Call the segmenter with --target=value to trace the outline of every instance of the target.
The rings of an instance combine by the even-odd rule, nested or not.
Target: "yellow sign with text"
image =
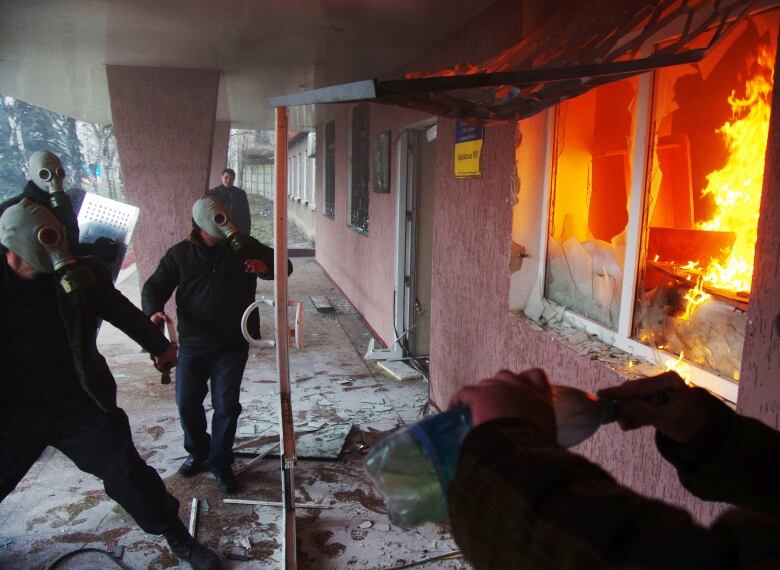
[[[460,123],[456,123],[454,162],[455,177],[460,178],[464,178],[477,177],[481,176],[481,157],[484,138],[484,129],[481,127]]]

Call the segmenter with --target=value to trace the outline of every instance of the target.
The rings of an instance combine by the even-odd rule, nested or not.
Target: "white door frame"
[[[426,130],[436,127],[436,118],[430,118],[405,128],[401,133],[396,144],[396,238],[394,324],[396,337],[392,349],[414,346],[414,329],[416,322],[416,314],[414,309],[417,225],[417,199],[419,188],[418,178],[419,172],[418,137],[423,135]]]

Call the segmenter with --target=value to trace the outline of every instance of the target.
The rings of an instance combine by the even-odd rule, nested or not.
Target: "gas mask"
[[[31,181],[40,189],[50,194],[50,201],[53,208],[61,207],[64,203],[63,181],[66,174],[59,157],[49,151],[36,151],[31,156],[28,163],[29,176]]]
[[[239,231],[232,221],[228,210],[221,201],[212,196],[204,196],[195,202],[192,209],[192,215],[196,224],[211,237],[221,241],[227,240],[231,247],[241,259],[249,259],[253,257],[252,250],[253,240]]]
[[[18,204],[8,208],[0,217],[0,242],[36,270],[42,273],[54,273],[58,281],[65,291],[69,293],[91,286],[95,283],[95,278],[90,269],[82,264],[72,256],[68,250],[64,228],[48,209],[24,197]]]

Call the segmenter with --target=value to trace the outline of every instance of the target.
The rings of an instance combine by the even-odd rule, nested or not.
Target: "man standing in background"
[[[233,185],[236,177],[235,171],[229,168],[225,168],[222,172],[221,176],[222,184],[209,190],[206,194],[216,198],[227,207],[232,221],[238,229],[238,230],[247,235],[251,235],[251,218],[247,196],[244,190]]]

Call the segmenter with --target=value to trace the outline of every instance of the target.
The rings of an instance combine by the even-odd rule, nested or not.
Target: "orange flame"
[[[684,354],[682,351],[678,358],[673,358],[667,359],[664,363],[664,367],[666,371],[672,371],[677,372],[687,385],[691,385],[692,369],[684,360]]]
[[[725,166],[707,175],[708,184],[701,194],[713,196],[717,210],[711,219],[698,224],[698,228],[703,230],[732,232],[737,236],[728,258],[723,264],[713,259],[703,273],[703,280],[712,287],[733,292],[750,292],[754,265],[754,256],[764,171],[764,162],[769,126],[774,64],[774,53],[769,46],[763,45],[759,47],[754,75],[746,81],[744,98],[738,98],[733,91],[728,100],[732,111],[732,120],[726,122],[719,130],[729,151],[729,157]]]
[[[689,320],[695,309],[712,296],[703,290],[703,278],[700,276],[697,280],[696,286],[688,290],[684,298],[687,300],[685,313],[679,317],[682,320]]]

